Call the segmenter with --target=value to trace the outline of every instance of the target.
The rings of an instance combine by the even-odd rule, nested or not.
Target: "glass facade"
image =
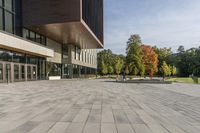
[[[3,10],[4,9],[0,8],[0,30],[3,30]]]
[[[42,80],[46,79],[46,59],[44,58],[28,55],[24,54],[11,51],[3,49],[0,49],[0,61],[5,62],[7,62],[20,63],[21,67],[22,78],[23,80],[25,76],[24,74],[25,70],[24,66],[21,65],[24,64],[28,64],[37,66],[37,68],[37,72],[36,70],[34,70],[35,68],[33,67],[32,69],[34,69],[32,70],[31,69],[31,67],[29,71],[30,72],[29,75],[30,77],[31,73],[30,71],[33,71],[35,71],[33,75],[33,78],[36,77],[36,73],[38,78],[38,79]],[[19,68],[15,67],[14,72],[15,73],[18,75],[17,72],[18,71],[20,70],[20,65]]]
[[[55,63],[51,62],[47,62],[47,67],[46,65],[47,69],[47,74],[48,78],[50,76],[61,76],[62,74],[61,75],[62,69],[62,65],[60,64]]]
[[[0,63],[0,81],[3,80],[3,65],[4,64]]]
[[[14,6],[14,0],[1,0],[0,3],[0,29],[10,33],[14,33],[14,18],[15,12],[13,6],[14,8],[13,4]]]
[[[23,31],[23,37],[27,39],[28,40],[33,41],[39,43],[43,45],[46,45],[46,37],[43,36],[37,33],[30,30],[24,28]]]

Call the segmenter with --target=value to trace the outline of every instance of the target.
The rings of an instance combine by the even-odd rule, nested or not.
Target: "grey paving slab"
[[[101,133],[117,133],[117,130],[115,124],[105,123],[104,122],[101,126]]]
[[[84,124],[82,123],[71,123],[67,129],[66,129],[65,133],[82,133],[84,128]]]
[[[130,124],[117,124],[117,129],[118,133],[135,133],[133,129]]]
[[[83,133],[100,133],[100,127],[101,129],[100,123],[87,123],[85,126]]]
[[[48,132],[49,133],[65,133],[66,130],[69,125],[69,123],[63,122],[59,122],[55,124]]]
[[[200,127],[200,85],[177,84],[179,83],[169,85],[139,84],[123,84],[112,82],[112,80],[102,80],[71,80],[49,81],[25,82],[9,84],[0,84],[0,133],[63,133],[134,133],[199,133]]]

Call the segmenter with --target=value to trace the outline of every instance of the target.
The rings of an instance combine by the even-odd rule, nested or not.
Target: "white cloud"
[[[200,46],[200,1],[194,0],[182,0],[182,3],[173,2],[173,0],[168,0],[166,7],[161,4],[154,5],[154,7],[150,7],[149,5],[154,4],[149,2],[143,3],[144,5],[140,4],[135,10],[131,10],[132,7],[128,6],[125,9],[122,3],[122,9],[115,9],[120,7],[120,4],[117,4],[115,8],[114,4],[110,9],[107,9],[105,13],[107,13],[105,23],[106,24],[105,29],[105,48],[109,48],[116,52],[121,53],[125,53],[126,42],[128,38],[131,34],[140,34],[144,43],[155,45],[162,47],[171,47],[175,50],[179,45],[183,45],[187,48]],[[143,5],[147,9],[140,9]],[[110,0],[110,4],[113,2]],[[131,1],[127,4],[132,3]]]

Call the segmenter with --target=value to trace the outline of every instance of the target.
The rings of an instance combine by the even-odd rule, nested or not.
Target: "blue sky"
[[[111,49],[113,52],[123,54],[125,53],[126,43],[128,39],[131,34],[139,34],[141,37],[144,44],[155,45],[159,47],[171,47],[175,52],[179,45],[183,45],[187,48],[200,46],[200,0],[104,0],[105,8],[104,14],[105,16],[105,28],[104,26],[105,34],[105,49]]]

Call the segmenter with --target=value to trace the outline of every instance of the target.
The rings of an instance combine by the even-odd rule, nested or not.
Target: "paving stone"
[[[82,133],[83,132],[84,124],[82,123],[71,123],[67,129],[66,129],[65,133]]]
[[[118,133],[135,133],[130,124],[117,124],[117,127]]]
[[[154,133],[144,124],[134,124],[132,125],[136,133]]]
[[[104,124],[104,122],[101,126],[101,133],[117,133],[117,130],[115,124]]]
[[[83,133],[100,133],[100,123],[87,123],[84,129]]]
[[[52,122],[43,122],[41,123],[29,132],[27,133],[45,133],[55,124]]]
[[[66,130],[69,125],[69,123],[61,122],[59,122],[55,124],[48,132],[49,133],[65,133]]]
[[[200,92],[199,85],[185,84],[176,83],[169,85],[147,84],[123,84],[112,82],[106,82],[111,80],[98,79],[100,80],[71,80],[49,81],[23,82],[8,84],[0,84],[0,132],[5,133],[26,133],[33,132],[40,133],[47,132],[54,133],[52,132],[77,133],[88,133],[92,132],[103,133],[127,133],[131,132],[142,133],[190,133],[199,133],[200,127]]]

